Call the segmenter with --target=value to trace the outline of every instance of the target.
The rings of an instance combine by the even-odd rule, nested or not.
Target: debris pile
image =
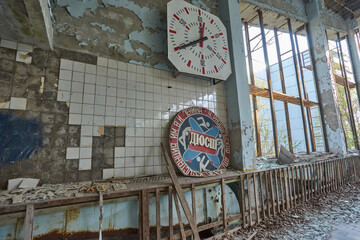
[[[305,204],[300,204],[295,208],[289,210],[276,215],[258,225],[245,229],[239,228],[237,231],[230,234],[223,235],[219,238],[216,236],[210,239],[235,240],[245,240],[250,238],[259,240],[272,239],[331,239],[332,234],[342,227],[347,226],[351,226],[355,224],[359,225],[360,217],[360,182],[349,184],[334,192],[330,193],[326,196],[315,197]],[[255,232],[256,236],[252,236]]]
[[[23,178],[17,178],[8,180],[8,189],[0,192],[0,205],[22,203],[48,200],[60,198],[81,197],[87,194],[98,192],[109,192],[125,190],[127,189],[127,185],[119,181],[112,180],[106,181],[98,181],[94,182],[88,181],[75,183],[55,184],[44,184],[41,186],[37,186],[40,180],[39,179]]]
[[[334,154],[326,152],[310,152],[312,153],[308,154],[305,152],[299,152],[294,154],[295,158],[292,164],[294,164],[305,163],[303,164],[310,163],[316,161],[320,161],[334,159],[338,158],[340,157],[335,154]],[[258,170],[265,169],[271,169],[283,167],[278,163],[278,159],[274,156],[272,157],[261,157],[257,158],[256,163],[256,167]],[[356,155],[359,153],[355,152],[350,155]],[[289,163],[285,163],[283,164],[287,164]]]

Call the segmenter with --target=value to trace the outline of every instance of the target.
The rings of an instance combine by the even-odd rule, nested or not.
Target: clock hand
[[[186,48],[190,46],[197,45],[195,44],[200,43],[208,39],[208,37],[203,37],[199,39],[189,43],[175,48],[175,51],[177,51],[177,50]]]
[[[203,22],[203,25],[201,29],[201,38],[205,37],[204,36],[205,22]],[[204,41],[200,42],[200,47],[203,47],[203,42]]]

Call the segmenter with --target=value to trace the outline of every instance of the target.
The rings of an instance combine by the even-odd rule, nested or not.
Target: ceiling
[[[275,12],[267,10],[262,9],[258,6],[247,3],[241,2],[240,5],[241,15],[243,22],[247,22],[251,25],[259,26],[258,10],[262,10],[263,18],[264,28],[269,29],[277,28],[279,32],[280,31],[284,32],[288,32],[287,21],[287,17]],[[303,29],[304,23],[302,22],[291,18],[291,23],[293,31],[303,35],[305,32],[304,27]]]
[[[360,0],[324,0],[324,1],[326,8],[341,16],[342,18],[346,20],[351,19],[351,20],[360,18]]]

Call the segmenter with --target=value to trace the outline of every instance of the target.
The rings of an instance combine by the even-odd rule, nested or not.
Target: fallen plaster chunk
[[[279,157],[277,161],[277,163],[281,165],[290,164],[294,162],[295,158],[294,154],[293,154],[285,148],[282,146],[281,145]]]
[[[39,182],[40,180],[41,179],[25,178],[18,187],[18,188],[22,189],[29,188],[35,188]]]
[[[7,190],[10,191],[14,190],[14,189],[18,188],[18,187],[22,182],[25,179],[23,178],[18,178],[14,179],[9,179],[8,182]]]
[[[128,188],[127,187],[125,184],[112,184],[113,189],[116,191],[124,190]]]
[[[23,202],[22,201],[23,195],[15,195],[14,197],[13,195],[12,202],[14,204]]]

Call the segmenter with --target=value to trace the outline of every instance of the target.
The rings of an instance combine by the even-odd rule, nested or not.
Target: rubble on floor
[[[308,154],[305,152],[300,152],[293,154],[295,155],[295,159],[293,163],[288,165],[292,165],[302,163],[310,163],[315,161],[319,161],[328,160],[339,158],[338,154],[334,154],[326,152],[310,152],[312,153]],[[256,167],[258,170],[279,168],[284,166],[277,163],[278,159],[274,156],[272,157],[258,157],[256,161]],[[358,153],[357,152],[355,152],[350,155],[354,155]]]
[[[59,198],[81,197],[87,194],[97,192],[110,192],[119,191],[127,189],[127,185],[123,182],[129,182],[129,180],[111,179],[107,181],[98,181],[92,182],[90,181],[73,183],[55,184],[44,184],[41,186],[36,186],[40,179],[26,179],[26,182],[12,179],[9,182],[8,190],[0,191],[0,205],[22,203],[40,201],[55,199]]]
[[[247,229],[240,229],[229,236],[220,238],[214,237],[211,239],[234,240],[244,240],[249,238],[256,231],[256,235],[251,239],[257,240],[274,239],[290,239],[294,240],[301,239],[315,239],[319,240],[336,239],[333,235],[341,228],[349,226],[359,225],[360,217],[360,182],[349,184],[325,196],[316,197],[304,204],[300,204],[295,208],[281,213],[276,216],[269,219],[265,222]]]

